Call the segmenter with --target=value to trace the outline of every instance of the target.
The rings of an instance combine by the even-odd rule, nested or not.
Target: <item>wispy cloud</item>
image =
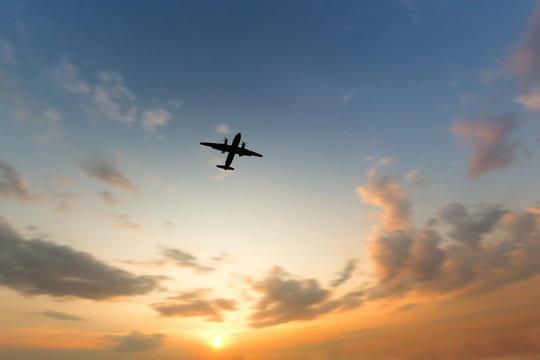
[[[112,223],[112,227],[118,228],[121,229],[134,230],[138,230],[142,227],[140,225],[131,220],[129,216],[125,214],[113,214],[115,215],[111,215]]]
[[[81,321],[85,320],[83,318],[72,315],[66,313],[49,310],[43,312],[39,312],[38,314],[51,318],[59,320],[72,321]]]
[[[70,93],[79,97],[83,106],[90,112],[109,120],[127,125],[131,125],[140,121],[140,126],[147,131],[153,131],[158,127],[167,125],[172,116],[166,107],[178,108],[182,103],[177,100],[156,108],[141,111],[136,103],[137,97],[127,86],[121,73],[114,71],[97,70],[93,77],[83,76],[81,70],[68,59],[63,59],[46,72],[53,83]]]
[[[68,60],[64,59],[65,60],[60,61],[56,66],[48,71],[49,76],[53,82],[62,88],[73,94],[77,94],[90,95],[92,91],[90,84],[80,78],[80,70]]]
[[[208,299],[207,296],[211,291],[210,289],[197,289],[186,292],[184,292],[177,296],[167,298],[166,302],[155,304],[152,306],[162,317],[204,317],[207,321],[218,322],[223,322],[223,311],[236,311],[236,300],[222,298]]]
[[[0,265],[0,285],[13,289],[25,295],[33,295],[44,294],[57,297],[76,297],[94,300],[102,300],[122,296],[130,296],[146,294],[159,288],[160,277],[152,276],[139,276],[118,268],[109,265],[97,259],[89,253],[77,251],[66,245],[58,245],[52,242],[38,239],[26,240],[20,237],[10,225],[4,220],[0,218],[0,251],[2,258]]]
[[[225,124],[218,124],[215,129],[217,133],[222,134],[228,134],[230,131],[229,127]]]
[[[354,90],[350,90],[343,95],[341,99],[342,102],[345,103],[349,102],[354,96]]]
[[[105,339],[114,343],[110,346],[110,350],[124,352],[136,352],[149,351],[157,348],[163,345],[166,335],[158,333],[150,334],[144,334],[137,331],[133,331],[126,335],[109,335],[105,337]]]
[[[170,112],[166,110],[161,108],[150,110],[145,111],[142,122],[142,127],[149,131],[154,131],[156,127],[161,126],[165,126],[171,118]]]
[[[460,121],[454,124],[450,131],[455,135],[465,139],[470,143],[474,150],[470,160],[469,172],[470,178],[476,178],[491,170],[502,169],[510,166],[513,162],[515,157],[516,143],[511,143],[508,139],[510,134],[520,125],[516,114],[512,113],[508,113],[500,117],[482,116],[472,121]]]
[[[33,202],[38,200],[41,198],[41,194],[34,194],[29,191],[28,183],[22,176],[20,172],[5,162],[0,159],[0,197],[14,198],[23,202]]]
[[[57,176],[56,179],[58,182],[66,186],[72,186],[73,184],[73,180],[67,177],[63,176]]]
[[[99,193],[99,198],[104,202],[110,204],[116,204],[122,201],[122,199],[120,198],[115,197],[113,193],[111,191],[107,190],[104,190]]]
[[[167,247],[161,249],[161,253],[167,260],[171,261],[175,265],[182,268],[191,268],[199,272],[203,273],[210,272],[215,270],[215,268],[207,266],[202,265],[197,257],[191,254],[181,250],[173,248],[165,248]]]
[[[71,210],[74,203],[83,196],[82,194],[71,192],[57,192],[53,194],[54,199],[56,202],[56,210],[62,212],[66,212]]]
[[[413,23],[417,23],[421,21],[422,19],[417,10],[417,2],[414,0],[399,0],[400,5],[405,9],[406,9],[409,20]]]
[[[422,176],[418,170],[409,170],[404,176],[405,178],[409,180],[416,186],[423,188],[427,186],[428,184],[428,180],[423,176]]]
[[[11,43],[2,39],[0,39],[0,65],[3,64],[14,67],[16,67],[20,64],[16,56],[14,47]]]
[[[337,278],[331,281],[330,284],[331,287],[336,287],[341,285],[351,278],[356,268],[358,261],[357,259],[349,259],[346,264],[343,270],[337,273]]]
[[[121,190],[136,192],[138,191],[137,187],[131,182],[127,176],[122,173],[112,164],[103,158],[97,156],[93,156],[80,162],[82,168],[86,174],[107,184],[115,187]]]

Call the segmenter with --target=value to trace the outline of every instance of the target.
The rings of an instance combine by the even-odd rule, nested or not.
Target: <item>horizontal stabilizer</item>
[[[221,165],[216,165],[216,167],[226,170],[234,170],[234,168],[230,167],[231,166]]]

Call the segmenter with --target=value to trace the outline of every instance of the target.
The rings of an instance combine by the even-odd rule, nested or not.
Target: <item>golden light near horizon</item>
[[[225,344],[225,339],[223,335],[221,334],[214,333],[209,336],[209,343],[212,347],[219,348],[223,347]]]

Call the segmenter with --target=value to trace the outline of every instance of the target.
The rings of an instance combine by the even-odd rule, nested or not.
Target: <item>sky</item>
[[[540,186],[540,2],[496,0],[272,1],[6,1],[0,4],[0,359],[61,359],[386,360],[458,359],[506,360],[540,360]],[[232,172],[219,169],[226,155],[198,143],[230,141],[239,132],[249,149],[264,157],[235,157]]]

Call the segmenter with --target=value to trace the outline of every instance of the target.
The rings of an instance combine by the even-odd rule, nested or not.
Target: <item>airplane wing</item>
[[[243,148],[237,148],[235,151],[241,156],[254,156],[261,157],[264,156],[260,154],[250,150]]]
[[[216,150],[221,151],[229,151],[231,146],[223,143],[216,143],[204,142],[200,142],[201,145],[208,146]]]

